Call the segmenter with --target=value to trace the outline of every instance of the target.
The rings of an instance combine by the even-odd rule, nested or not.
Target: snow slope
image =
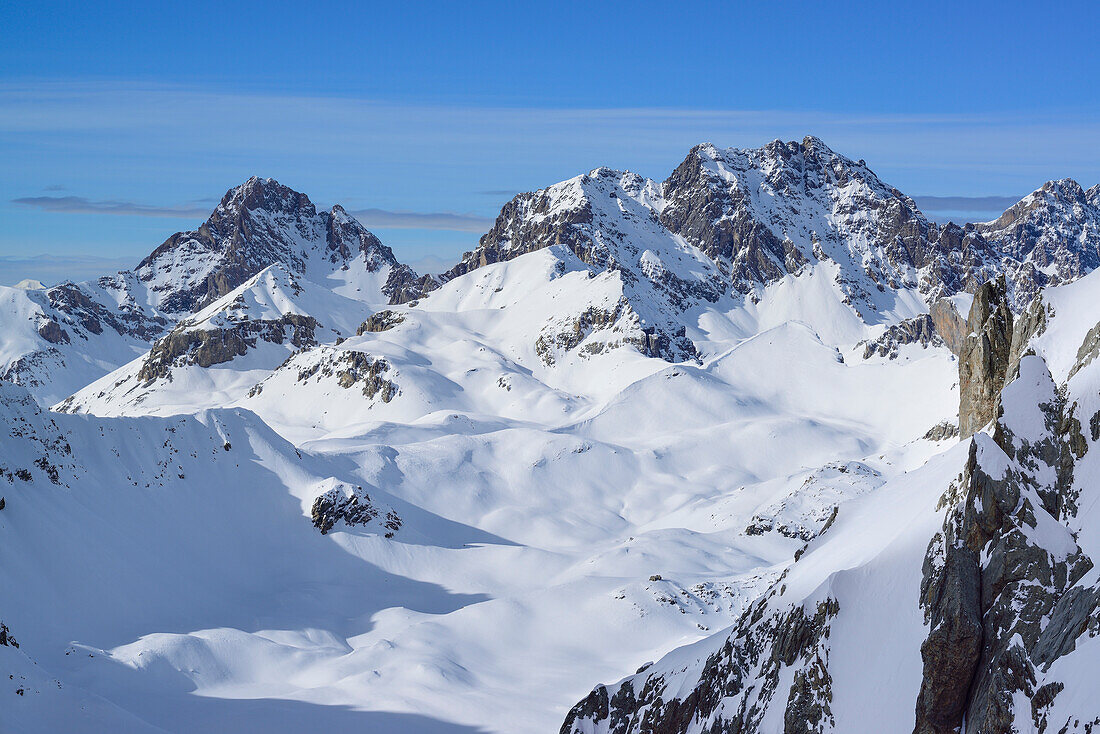
[[[1066,286],[1048,290],[1013,327],[1014,358],[999,397],[999,416],[986,430],[908,472],[886,479],[878,488],[845,502],[770,588],[745,611],[734,626],[702,642],[672,651],[656,664],[613,684],[601,685],[571,710],[562,731],[587,734],[650,730],[707,731],[946,731],[962,725],[966,731],[1090,731],[1100,720],[1094,696],[1084,694],[1098,673],[1094,643],[1100,611],[1099,577],[1091,557],[1097,550],[1095,449],[1100,415],[1096,335],[1100,309],[1083,295],[1096,292],[1097,273]],[[976,638],[967,624],[979,625]]]

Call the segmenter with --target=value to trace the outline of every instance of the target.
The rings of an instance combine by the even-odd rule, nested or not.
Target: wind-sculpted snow
[[[297,442],[302,458],[246,411],[236,428],[225,411],[200,413],[199,423],[230,426],[207,434],[193,418],[53,415],[79,463],[100,477],[76,495],[42,497],[44,507],[25,517],[26,493],[56,486],[32,464],[34,484],[14,479],[1,521],[36,539],[20,564],[47,579],[89,578],[51,596],[34,593],[9,617],[45,670],[160,727],[187,731],[180,710],[200,723],[241,698],[310,703],[311,716],[322,722],[337,711],[320,705],[356,707],[367,729],[380,720],[368,711],[409,712],[500,731],[553,729],[590,679],[623,675],[672,647],[731,625],[804,541],[776,533],[746,534],[752,518],[806,482],[809,468],[857,455],[875,472],[892,475],[932,447],[892,450],[953,413],[952,361],[942,348],[888,364],[849,360],[803,325],[786,325],[744,343],[712,363],[672,365],[628,347],[590,354],[565,349],[553,367],[541,362],[526,323],[552,323],[570,298],[617,298],[617,279],[556,270],[557,254],[541,252],[471,273],[471,283],[450,282],[418,307],[391,307],[403,317],[389,328],[302,350],[260,382],[262,389],[241,399]],[[115,600],[83,605],[88,622],[56,617],[47,627],[28,622],[39,603],[58,603],[68,593],[127,595],[116,585],[93,593],[89,563],[117,569],[119,584],[139,584],[176,568],[173,593],[119,616]],[[366,383],[323,373],[347,354],[364,355],[395,388],[390,402],[363,394]],[[797,517],[824,517],[849,494],[826,492],[799,497]],[[372,510],[348,513],[340,497],[317,504],[334,476],[346,500],[361,486]],[[59,533],[75,533],[81,544],[108,549],[78,564]],[[256,727],[289,728],[273,702],[255,711]],[[110,435],[142,425],[157,439],[112,441]],[[912,415],[907,409],[910,387],[934,396]],[[105,494],[125,472],[141,486]],[[836,383],[846,396],[817,389],[812,377]],[[553,275],[522,294],[509,283],[537,283],[534,273]],[[384,524],[391,510],[402,523],[391,539]],[[234,558],[230,570],[211,570],[217,558]],[[184,446],[173,437],[185,430],[199,432]],[[142,560],[142,546],[171,549]],[[237,589],[236,572],[252,579]],[[127,461],[111,460],[113,445]]]

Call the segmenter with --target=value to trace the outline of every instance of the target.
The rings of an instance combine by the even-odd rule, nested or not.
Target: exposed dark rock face
[[[872,341],[865,343],[863,358],[868,359],[875,356],[886,357],[890,359],[897,359],[899,347],[908,344],[918,344],[923,347],[943,345],[943,341],[936,332],[932,318],[927,313],[904,320],[887,328],[882,335]]]
[[[52,344],[67,343],[70,341],[68,333],[55,321],[51,319],[42,324],[38,330],[39,335],[48,342]]]
[[[661,215],[662,222],[670,229],[694,244],[715,261],[728,263],[734,289],[744,293],[755,283],[768,283],[806,264],[807,259],[791,240],[781,238],[753,215],[744,192],[724,184],[709,165],[719,152],[710,146],[696,146],[664,183],[663,189],[669,203]],[[774,153],[781,155],[788,149],[773,144]]]
[[[1028,350],[1029,341],[1045,332],[1048,319],[1054,315],[1052,308],[1046,304],[1040,294],[1018,314],[1013,325],[1012,342],[1009,357],[1009,374],[1013,374],[1018,366],[1021,359]]]
[[[421,296],[420,280],[410,269],[398,263],[391,250],[337,204],[328,212],[318,212],[307,196],[269,179],[252,178],[242,185],[228,191],[210,217],[195,231],[175,233],[136,267],[137,277],[159,295],[160,309],[173,314],[192,313],[239,286],[265,268],[279,261],[293,273],[305,274],[309,261],[341,268],[351,267],[353,261],[371,273],[389,265],[392,269],[383,291],[396,303]],[[178,263],[191,262],[185,272]],[[192,263],[202,263],[197,270]]]
[[[1073,476],[1075,463],[1089,450],[1074,405],[1067,405],[1063,389],[1056,386],[1044,360],[1027,347],[1029,340],[1044,329],[1046,310],[1038,300],[1020,320],[1012,351],[1020,353],[1008,368],[1006,384],[1000,393],[992,439],[981,434],[974,439],[961,481],[944,495],[943,504],[951,507],[942,530],[930,543],[923,571],[921,603],[931,628],[922,647],[924,675],[917,702],[915,733],[957,732],[964,722],[966,734],[1008,734],[1019,731],[1020,716],[1029,714],[1036,731],[1046,731],[1049,708],[1064,685],[1058,680],[1039,685],[1040,669],[1072,651],[1098,611],[1100,589],[1075,586],[1094,564],[1078,547],[1067,524],[1077,513]],[[986,315],[995,300],[979,293]],[[1020,696],[1031,703],[1029,712],[1019,711]],[[1036,408],[1042,417],[1042,426],[1035,426]],[[988,324],[993,316],[971,322]]]
[[[356,336],[361,336],[365,333],[375,333],[389,330],[404,322],[405,318],[402,314],[389,310],[384,310],[373,314],[359,326],[356,332]]]
[[[817,139],[809,136],[799,143],[775,141],[757,150],[720,150],[711,145],[698,145],[665,182],[663,190],[667,203],[660,217],[669,229],[696,245],[728,271],[735,291],[748,293],[755,285],[769,283],[816,260],[836,260],[847,274],[839,281],[853,306],[862,313],[875,310],[873,291],[917,286],[929,299],[973,288],[995,273],[995,254],[977,233],[951,225],[940,227],[926,219],[910,198],[883,183],[863,164],[838,155]],[[877,243],[881,249],[869,249],[866,243]]]
[[[389,296],[389,305],[398,305],[414,301],[424,296],[439,287],[439,282],[431,275],[418,276],[411,268],[403,264],[397,264],[391,270],[383,287],[383,293]]]
[[[373,522],[378,525],[386,537],[392,537],[401,529],[402,521],[393,510],[382,507],[373,502],[368,494],[360,487],[352,488],[348,485],[340,484],[316,497],[311,509],[312,524],[324,535],[334,528],[336,524],[341,521],[348,527],[369,525]]]
[[[10,631],[6,624],[0,621],[0,646],[8,646],[18,648],[19,645],[15,637],[10,634]]]
[[[983,630],[980,605],[981,589],[981,572],[977,549],[968,546],[958,534],[967,532],[958,516],[951,516],[951,522],[945,522],[944,533],[935,535],[925,556],[920,600],[931,632],[920,647],[924,670],[921,688],[917,700],[915,734],[947,734],[956,732],[964,714],[967,698],[980,656]],[[991,480],[977,470],[975,456],[976,444],[972,444],[969,465],[974,467],[966,480],[974,484],[986,484]]]
[[[1096,625],[1097,620],[1094,615],[1100,607],[1100,589],[1091,588],[1073,587],[1055,605],[1047,625],[1032,649],[1032,658],[1035,666],[1046,666],[1075,649],[1077,639],[1089,631],[1090,624]]]
[[[942,441],[951,438],[956,438],[959,434],[958,426],[951,422],[941,422],[929,429],[923,437],[924,439],[934,441]]]
[[[130,300],[124,300],[115,308],[110,308],[86,292],[82,286],[71,283],[63,283],[45,291],[51,306],[66,317],[71,326],[79,328],[76,333],[87,338],[81,331],[95,335],[102,334],[106,327],[121,335],[130,335],[142,340],[149,340],[162,333],[170,322],[162,316],[149,314]],[[120,286],[116,279],[104,278],[102,285],[113,289]]]
[[[932,320],[934,329],[951,352],[957,356],[961,354],[965,339],[968,333],[967,320],[961,316],[953,303],[946,299],[938,299],[930,306],[930,316]]]
[[[585,263],[601,267],[607,262],[597,253],[587,226],[593,223],[592,203],[585,199],[576,200],[568,206],[557,206],[556,191],[548,188],[535,192],[518,195],[504,206],[490,230],[480,238],[478,248],[465,254],[460,262],[440,277],[447,281],[485,265],[507,260],[554,245],[565,245]],[[592,175],[601,175],[603,171],[594,171]]]
[[[139,384],[148,385],[158,379],[169,377],[173,366],[196,365],[204,368],[227,362],[256,347],[258,340],[279,344],[287,342],[298,348],[316,345],[315,332],[319,324],[312,317],[287,313],[277,319],[263,320],[244,320],[230,326],[206,329],[194,329],[189,322],[185,322],[154,344],[142,365],[138,378]]]
[[[1100,322],[1089,330],[1078,350],[1076,357],[1076,361],[1069,375],[1071,378],[1080,370],[1092,363],[1100,353]]]
[[[774,588],[745,611],[722,648],[706,659],[691,690],[681,688],[678,681],[667,681],[664,676],[642,672],[620,683],[614,693],[606,686],[599,686],[585,699],[572,708],[561,728],[561,734],[582,734],[600,726],[611,733],[648,732],[655,734],[682,734],[689,731],[757,733],[768,705],[782,703],[784,712],[784,734],[827,731],[832,727],[831,694],[827,644],[830,622],[840,609],[835,599],[827,599],[808,611],[800,606],[775,609],[768,603],[778,591]],[[792,686],[783,692],[778,686],[782,671],[794,669]]]
[[[1005,280],[1003,276],[994,281],[988,282],[978,289],[968,317],[968,335],[963,344],[959,359],[960,367],[960,435],[964,440],[991,422],[996,415],[998,398],[1009,365],[1012,340],[1013,316],[1008,303]]]

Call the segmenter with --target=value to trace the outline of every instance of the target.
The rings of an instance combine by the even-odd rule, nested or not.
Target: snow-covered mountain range
[[[15,731],[487,731],[636,732],[1089,731],[1100,719],[1091,689],[1100,612],[1093,532],[1100,416],[1095,357],[1100,348],[1100,188],[1050,181],[990,223],[938,225],[868,168],[812,138],[746,150],[697,145],[663,183],[604,168],[510,200],[476,248],[443,274],[417,275],[339,206],[319,212],[307,197],[267,178],[234,187],[197,231],[174,234],[132,270],[84,283],[0,289],[0,548],[0,672],[8,672],[0,723]]]

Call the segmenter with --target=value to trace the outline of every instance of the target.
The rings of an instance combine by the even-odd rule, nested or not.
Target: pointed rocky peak
[[[978,233],[953,226],[939,227],[923,216],[912,199],[882,182],[864,163],[838,154],[813,135],[798,141],[775,140],[757,149],[721,149],[709,142],[696,145],[661,185],[633,173],[601,168],[535,192],[520,194],[507,204],[479,245],[441,278],[444,282],[475,269],[555,245],[564,246],[592,269],[625,268],[643,252],[660,253],[654,239],[665,241],[664,250],[681,248],[685,240],[696,259],[702,257],[708,291],[755,294],[760,288],[822,262],[835,264],[835,277],[845,302],[870,323],[878,321],[875,311],[890,310],[897,291],[918,290],[927,302],[975,288],[998,272],[999,260]]]
[[[1074,179],[1065,179],[1048,181],[1005,211],[1001,216],[991,222],[978,225],[982,229],[992,232],[1004,230],[1033,215],[1041,216],[1055,210],[1072,210],[1076,207],[1083,208],[1092,208],[1096,206],[1095,197],[1090,198],[1090,194]],[[1100,187],[1093,188],[1100,192]]]
[[[1087,199],[1092,206],[1100,208],[1100,184],[1097,184],[1087,190],[1086,193]]]
[[[1069,178],[1048,182],[1008,209],[995,221],[973,225],[974,229],[985,237],[1005,258],[1005,269],[1013,282],[1013,305],[1018,311],[1026,306],[1042,287],[1071,282],[1100,266],[1100,186],[1086,191],[1075,181]]]
[[[194,312],[226,294],[271,264],[282,263],[289,271],[321,281],[336,271],[360,270],[369,274],[386,268],[403,269],[393,287],[382,292],[391,297],[400,289],[402,298],[416,297],[425,289],[416,285],[419,278],[408,268],[399,264],[392,251],[338,204],[329,211],[318,211],[308,197],[270,178],[253,177],[228,191],[210,217],[196,230],[174,234],[139,264],[135,274],[149,288],[151,304],[167,313],[181,315]]]
[[[960,437],[966,439],[990,423],[997,416],[998,400],[1010,364],[1014,321],[1009,302],[1008,288],[1005,276],[981,285],[975,295],[967,320],[968,334],[964,340],[959,355],[960,414]]]
[[[373,272],[386,265],[397,265],[398,261],[391,249],[382,242],[344,209],[340,204],[333,206],[326,218],[328,248],[330,252],[330,259],[333,263],[350,260],[361,254],[368,270]]]
[[[719,149],[710,143],[696,146],[661,186],[665,202],[660,219],[667,228],[698,247],[729,273],[734,289],[744,294],[819,261],[833,261],[841,267],[837,279],[852,306],[867,319],[879,306],[875,293],[918,288],[928,302],[956,292],[969,283],[979,283],[993,274],[982,271],[987,259],[979,243],[967,242],[968,252],[957,251],[966,238],[960,230],[946,236],[918,210],[913,200],[880,180],[864,163],[839,155],[818,138],[808,136],[800,142],[776,140],[756,149]]]
[[[227,191],[213,215],[212,219],[223,213],[238,213],[245,210],[249,211],[262,210],[272,214],[283,214],[310,217],[316,215],[316,210],[308,196],[281,184],[273,178],[262,178],[253,175],[244,183]]]

